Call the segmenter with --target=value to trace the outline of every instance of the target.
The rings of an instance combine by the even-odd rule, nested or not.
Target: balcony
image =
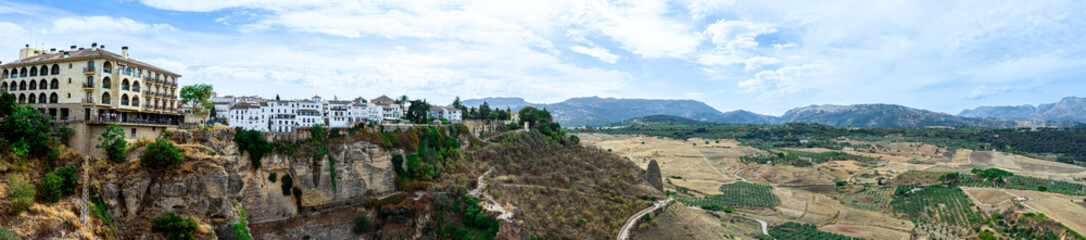
[[[130,90],[129,86],[125,85],[122,85],[121,89],[126,91]]]
[[[95,87],[95,86],[93,82],[90,82],[82,84],[82,87],[85,89],[94,89]]]
[[[103,68],[103,72],[106,73],[112,73],[112,69],[110,68]]]
[[[132,87],[132,90],[131,91],[139,93],[137,92],[140,92],[140,88],[138,87]]]
[[[89,105],[94,103],[94,99],[92,98],[85,98],[80,102],[84,105]]]
[[[95,74],[95,68],[93,67],[84,67],[83,70],[84,74],[88,75],[92,75]]]

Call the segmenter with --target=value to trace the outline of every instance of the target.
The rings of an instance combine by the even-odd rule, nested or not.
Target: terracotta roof
[[[250,105],[246,103],[239,103],[230,107],[230,110],[241,109],[248,109]]]
[[[103,58],[115,62],[121,62],[130,65],[135,65],[141,68],[168,75],[172,75],[177,77],[181,77],[181,75],[152,65],[131,59],[126,59],[122,56],[100,48],[87,49],[72,51],[68,51],[68,57],[64,57],[64,51],[60,51],[53,53],[47,53],[35,56],[17,60],[7,64],[0,65],[0,67],[9,68],[52,63],[67,62],[77,60],[94,59]]]

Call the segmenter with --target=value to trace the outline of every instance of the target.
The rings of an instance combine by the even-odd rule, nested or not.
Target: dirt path
[[[488,184],[483,179],[492,172],[493,168],[494,167],[490,167],[486,172],[478,177],[478,187],[470,191],[468,194],[473,197],[486,199],[483,203],[483,207],[488,211],[500,212],[498,218],[505,221],[511,222],[512,220],[513,213],[508,211],[499,203],[495,201],[493,197],[489,194],[483,191]]]
[[[674,199],[671,197],[665,200],[660,200],[656,202],[653,206],[642,210],[638,212],[634,215],[630,217],[620,231],[617,237],[618,240],[625,240],[629,238],[629,233],[632,228],[636,225],[637,221],[649,213],[656,210],[666,206],[671,203]]]

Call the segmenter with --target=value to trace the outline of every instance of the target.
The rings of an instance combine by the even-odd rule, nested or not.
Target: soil
[[[712,214],[699,209],[691,209],[679,204],[673,204],[661,214],[649,222],[640,224],[631,234],[631,239],[755,239],[751,236],[760,235],[760,226],[755,222],[738,217],[723,217]]]

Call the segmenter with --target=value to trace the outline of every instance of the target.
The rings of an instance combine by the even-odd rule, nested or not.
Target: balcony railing
[[[93,103],[94,101],[94,99],[92,98],[84,98],[83,100],[82,98],[82,103]]]
[[[84,73],[87,74],[93,74],[95,72],[95,68],[93,67],[85,67],[83,70]]]
[[[36,72],[32,71],[31,73],[30,71],[30,76],[33,77],[33,76],[37,76],[39,74]]]
[[[132,87],[132,91],[137,92],[137,93],[140,92],[140,88],[138,87]]]
[[[111,103],[111,99],[104,99],[100,102],[103,104],[109,104]]]
[[[122,107],[123,106],[125,106],[129,105],[129,101],[123,100],[121,102]]]
[[[112,69],[110,68],[103,68],[103,72],[108,73],[112,73]]]
[[[102,87],[106,89],[111,89],[111,84],[105,83],[104,84],[103,82]]]
[[[130,90],[130,87],[126,85],[122,85],[121,89],[126,91]]]

